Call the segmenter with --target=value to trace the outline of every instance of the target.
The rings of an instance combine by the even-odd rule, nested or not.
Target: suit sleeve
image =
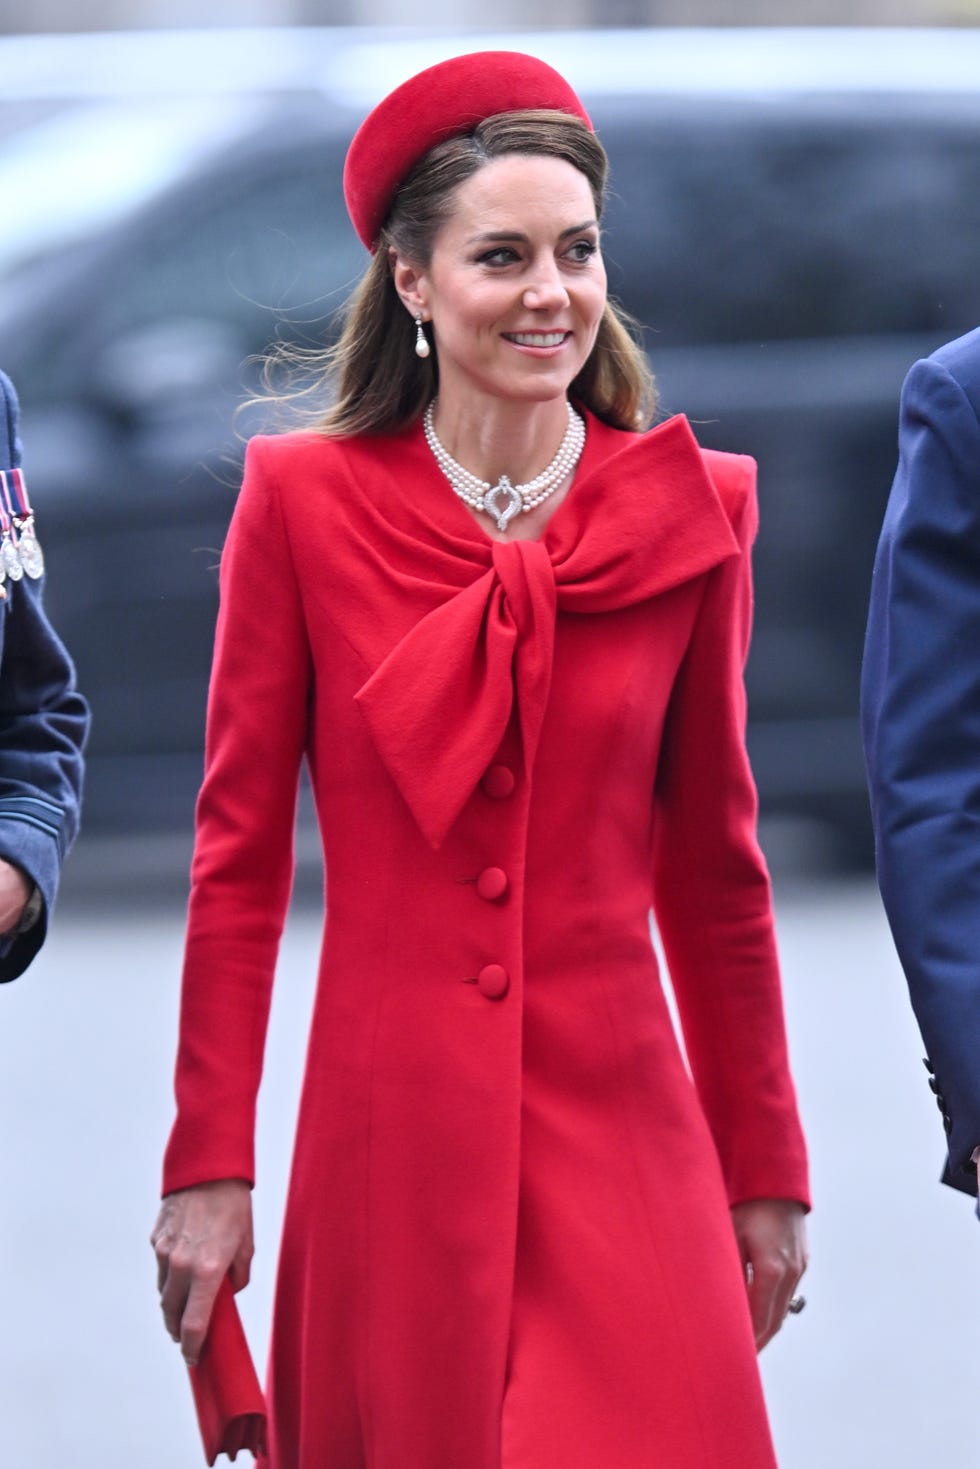
[[[980,1142],[980,425],[975,407],[943,363],[931,359],[917,363],[907,378],[902,397],[899,465],[886,513],[875,566],[862,681],[862,719],[881,892],[928,1053],[948,1137],[949,1159],[944,1181],[975,1194],[978,1180],[969,1155]]]
[[[311,665],[304,618],[274,467],[276,441],[258,439],[249,444],[244,481],[221,560],[220,604],[209,693],[204,781],[198,800],[175,1082],[177,1114],[164,1161],[164,1193],[223,1176],[254,1180],[254,1124],[275,964],[292,882],[294,826],[299,772],[307,734]]]
[[[669,705],[656,792],[653,877],[655,910],[675,994],[691,1070],[719,1155],[731,1204],[755,1198],[791,1198],[809,1204],[806,1155],[789,1068],[768,874],[756,838],[757,799],[745,746],[746,706],[743,675],[750,635],[752,604],[750,550],[757,522],[753,463],[743,459],[730,461],[738,476],[726,501],[741,550],[707,574],[700,609]]]

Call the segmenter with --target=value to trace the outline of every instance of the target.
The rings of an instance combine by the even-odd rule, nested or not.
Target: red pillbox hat
[[[573,89],[558,72],[540,59],[519,52],[487,51],[454,57],[422,71],[394,90],[369,114],[353,138],[344,167],[344,192],[348,211],[360,240],[373,252],[396,190],[415,165],[436,143],[471,131],[487,118],[501,113],[529,109],[558,110],[578,117],[592,130],[591,121]]]

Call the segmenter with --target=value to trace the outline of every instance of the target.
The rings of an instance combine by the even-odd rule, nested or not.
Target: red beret
[[[591,120],[572,88],[558,72],[539,59],[519,52],[487,51],[455,57],[424,70],[391,92],[365,119],[350,145],[344,169],[344,191],[348,211],[360,240],[373,252],[395,193],[414,165],[437,143],[471,131],[488,118],[501,113],[529,109],[557,110],[577,116],[592,130]]]

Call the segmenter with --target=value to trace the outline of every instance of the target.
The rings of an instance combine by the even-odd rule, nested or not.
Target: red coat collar
[[[577,480],[538,541],[493,542],[473,522],[473,536],[454,539],[458,563],[446,579],[444,599],[393,647],[356,696],[382,758],[431,846],[439,847],[498,749],[517,699],[526,771],[531,769],[549,693],[557,609],[577,613],[608,612],[642,602],[703,573],[738,551],[738,542],[687,421],[676,416],[643,436],[627,436],[589,417],[586,449]]]

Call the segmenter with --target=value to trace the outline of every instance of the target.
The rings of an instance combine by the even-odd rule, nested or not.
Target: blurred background
[[[813,1146],[817,1200],[810,1307],[767,1353],[765,1368],[783,1469],[976,1463],[970,1419],[946,1442],[953,1405],[972,1402],[980,1353],[977,1225],[966,1200],[935,1187],[942,1137],[875,890],[857,716],[860,655],[874,546],[895,463],[898,391],[912,361],[980,322],[980,0],[566,0],[559,23],[546,0],[498,0],[492,19],[471,0],[431,0],[421,16],[390,0],[214,0],[206,7],[177,0],[0,0],[0,362],[21,390],[27,475],[49,564],[47,599],[94,709],[84,834],[68,864],[55,932],[31,973],[0,995],[0,1100],[7,1120],[0,1215],[0,1408],[10,1463],[30,1469],[199,1462],[186,1384],[155,1318],[148,1234],[169,1100],[181,923],[217,591],[216,564],[236,492],[245,436],[282,422],[270,408],[238,408],[259,383],[259,357],[272,342],[322,343],[365,260],[344,213],[340,184],[345,147],[366,110],[401,79],[449,54],[492,46],[534,51],[562,70],[582,94],[613,163],[605,246],[612,290],[642,324],[665,414],[688,413],[702,442],[759,459],[762,526],[756,553],[756,628],[749,670],[750,743],[761,794],[763,842],[775,877],[794,1055]],[[245,1309],[257,1355],[263,1355],[277,1231],[319,926],[317,844],[307,803],[300,809],[298,894],[285,945],[262,1108],[259,1264]]]

